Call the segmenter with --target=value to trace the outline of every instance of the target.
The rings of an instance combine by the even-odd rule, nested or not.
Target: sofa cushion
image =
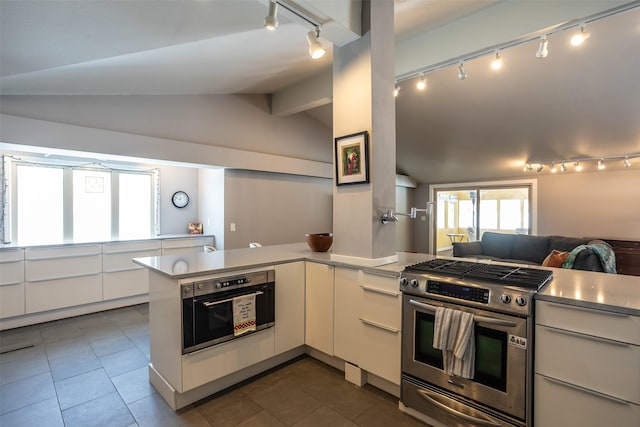
[[[569,252],[562,252],[554,249],[544,260],[542,263],[542,266],[561,268],[563,264],[569,255]]]
[[[512,255],[512,247],[514,235],[490,232],[485,232],[482,236],[481,240],[482,242],[483,254],[488,256],[507,259],[514,258]]]
[[[548,247],[549,243],[549,237],[545,236],[515,235],[513,239],[512,254],[512,258],[529,260],[538,264],[542,263],[549,253]]]
[[[453,242],[453,257],[466,257],[479,255],[483,255],[483,249],[481,241],[474,241],[470,242]]]
[[[577,238],[558,236],[550,236],[549,241],[548,254],[553,250],[565,251],[569,252],[579,245],[586,244],[590,241],[587,239]]]

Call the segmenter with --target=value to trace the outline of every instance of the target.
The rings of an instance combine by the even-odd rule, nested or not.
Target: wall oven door
[[[234,335],[233,298],[253,294],[255,298],[256,332],[274,326],[275,322],[275,286],[273,282],[224,291],[183,299],[183,354],[188,353],[240,337]]]
[[[526,418],[528,391],[528,346],[527,339],[530,326],[527,319],[418,297],[404,294],[403,299],[403,329],[402,370],[404,374],[442,389],[452,395],[458,395],[465,399],[494,409],[522,420]],[[472,313],[475,317],[475,374],[473,380],[447,374],[443,369],[442,351],[433,348],[435,314],[434,307],[441,306]]]

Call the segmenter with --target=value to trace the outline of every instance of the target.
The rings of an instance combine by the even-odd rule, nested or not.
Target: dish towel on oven
[[[238,336],[248,332],[257,330],[256,329],[255,294],[252,294],[244,296],[234,297],[232,302],[233,308],[233,322],[234,336]]]
[[[473,314],[443,307],[438,307],[435,314],[433,347],[442,350],[444,367],[444,370],[449,374],[471,379],[474,377],[475,352],[474,319]]]

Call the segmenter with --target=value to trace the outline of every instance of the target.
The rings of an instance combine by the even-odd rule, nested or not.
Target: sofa
[[[520,234],[507,234],[491,232],[485,232],[480,241],[462,242],[453,242],[453,256],[492,260],[533,265],[541,265],[553,267],[561,267],[568,254],[580,245],[588,246],[575,254],[571,268],[579,270],[596,271],[601,272],[606,271],[600,256],[592,247],[596,244],[600,246],[604,245],[611,251],[610,246],[603,241],[585,238],[578,238],[558,236],[536,236]]]

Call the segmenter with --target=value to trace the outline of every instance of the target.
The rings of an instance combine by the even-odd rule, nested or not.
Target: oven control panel
[[[467,286],[434,280],[427,280],[426,287],[427,293],[441,295],[454,298],[486,304],[488,304],[490,292],[489,289],[478,287]]]

